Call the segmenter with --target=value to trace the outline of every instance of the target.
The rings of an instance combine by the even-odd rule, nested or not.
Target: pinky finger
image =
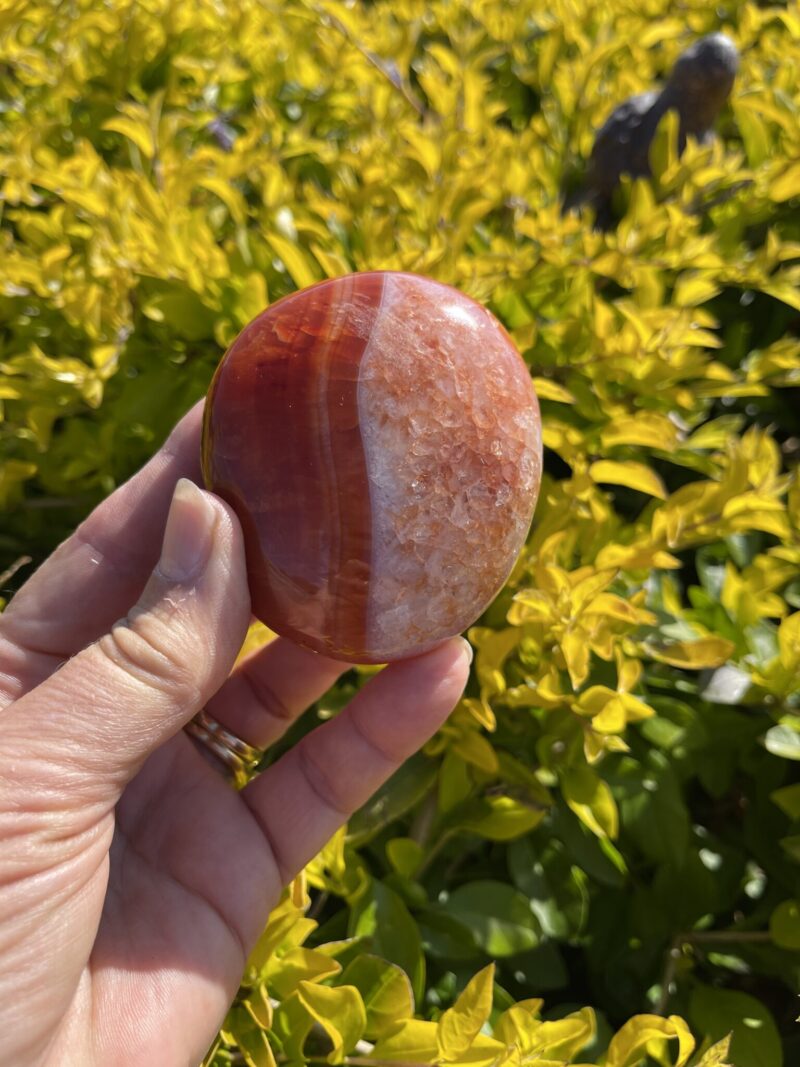
[[[262,829],[284,884],[297,874],[325,845],[338,828],[416,751],[436,732],[460,698],[468,677],[470,654],[468,644],[458,637],[417,658],[394,663],[376,676],[336,718],[313,730],[275,764],[248,785],[241,795]]]

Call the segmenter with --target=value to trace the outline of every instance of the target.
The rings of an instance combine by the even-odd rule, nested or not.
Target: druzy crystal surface
[[[207,486],[232,505],[243,527],[253,611],[270,628],[326,655],[353,662],[378,663],[420,653],[471,624],[500,590],[524,542],[538,492],[541,470],[540,412],[528,370],[505,331],[486,309],[453,288],[409,273],[368,272],[330,280],[281,299],[246,326],[224,356],[208,394],[203,435],[203,467]]]

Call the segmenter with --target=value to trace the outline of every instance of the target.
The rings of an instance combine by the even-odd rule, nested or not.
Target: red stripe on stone
[[[207,485],[232,505],[244,530],[254,614],[278,631],[319,651],[347,655],[365,647],[372,539],[370,499],[358,413],[358,384],[360,364],[380,308],[384,285],[383,274],[369,273],[326,282],[278,301],[250,323],[233,343],[216,374],[206,405],[203,464]]]

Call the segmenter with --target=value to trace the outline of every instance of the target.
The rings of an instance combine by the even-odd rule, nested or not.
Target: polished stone
[[[422,652],[471,625],[501,588],[524,542],[538,492],[541,470],[540,412],[528,370],[502,326],[483,307],[451,287],[415,275],[391,272],[368,272],[327,281],[279,300],[246,326],[223,358],[209,392],[204,425],[203,466],[207,486],[233,505],[244,530],[253,613],[275,631],[319,652],[352,662],[378,663]]]

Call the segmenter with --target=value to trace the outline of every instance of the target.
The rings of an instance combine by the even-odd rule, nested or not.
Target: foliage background
[[[796,996],[800,987],[800,484],[796,470],[800,443],[800,12],[795,4],[645,0],[115,0],[7,1],[0,12],[0,415],[0,567],[6,596],[99,499],[142,464],[207,384],[224,347],[267,302],[321,278],[370,267],[415,270],[454,284],[488,304],[510,329],[536,380],[545,419],[546,477],[530,541],[507,587],[470,635],[477,654],[468,694],[443,730],[296,882],[269,924],[210,1062],[220,1064],[315,1057],[485,1064],[648,1063],[779,1067],[800,1061]],[[675,155],[671,124],[663,124],[652,152],[654,179],[622,190],[622,223],[609,235],[593,233],[589,217],[560,216],[561,193],[579,182],[597,128],[617,101],[654,83],[693,37],[723,27],[742,49],[742,68],[715,147]],[[354,670],[297,728],[334,713],[369,673]]]

